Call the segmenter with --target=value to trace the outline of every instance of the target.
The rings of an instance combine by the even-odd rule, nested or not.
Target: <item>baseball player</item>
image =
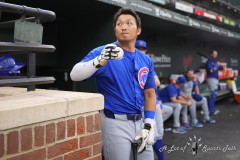
[[[95,76],[97,89],[104,97],[104,109],[101,113],[102,127],[102,137],[103,153],[105,160],[124,160],[133,159],[135,152],[132,152],[132,143],[138,142],[139,146],[137,152],[137,156],[138,160],[154,159],[152,145],[154,142],[154,121],[156,105],[156,99],[154,73],[154,66],[150,58],[135,48],[135,44],[137,37],[141,32],[141,20],[137,13],[131,9],[125,8],[121,8],[114,16],[113,25],[117,41],[111,44],[101,46],[92,50],[86,57],[74,66],[70,74],[73,81],[81,81]]]
[[[188,69],[186,72],[185,77],[187,80],[186,84],[185,82],[182,92],[183,90],[183,97],[191,100],[193,105],[189,108],[191,117],[191,126],[196,127],[203,127],[203,124],[198,121],[196,113],[196,107],[200,105],[202,108],[204,115],[203,121],[209,123],[215,123],[216,121],[210,118],[208,109],[207,100],[206,98],[199,94],[199,89],[197,83],[193,80],[194,74],[194,70],[192,69]],[[186,123],[189,123],[188,120],[187,116],[188,108],[186,107],[185,106],[182,110],[183,121]]]
[[[210,96],[208,101],[208,105],[210,114],[215,115],[217,115],[220,111],[215,109],[215,101],[218,94],[218,82],[219,84],[218,75],[218,71],[220,66],[222,66],[224,65],[216,60],[218,53],[216,50],[214,50],[210,52],[211,59],[208,59],[207,63],[206,61],[207,78],[207,84],[210,91]]]
[[[163,150],[160,149],[163,148],[163,132],[163,122],[162,109],[163,107],[159,96],[158,89],[156,88],[156,105],[155,120],[156,124],[155,141],[156,141],[153,146],[153,148],[158,157],[158,160],[164,160],[164,154]],[[147,43],[143,40],[137,40],[135,46],[138,49],[145,54],[146,54],[147,50]],[[154,71],[154,75],[156,87],[160,87],[160,82],[158,77],[156,73]]]
[[[176,82],[177,83],[170,84],[166,86],[163,90],[161,90],[160,94],[163,104],[170,106],[173,108],[173,118],[174,122],[173,127],[173,133],[178,133],[182,134],[186,133],[188,128],[182,128],[180,125],[180,114],[182,107],[182,106],[186,105],[187,106],[191,106],[192,104],[193,103],[189,100],[185,100],[181,95],[181,89],[186,82],[186,81],[185,77],[181,76],[179,76]]]

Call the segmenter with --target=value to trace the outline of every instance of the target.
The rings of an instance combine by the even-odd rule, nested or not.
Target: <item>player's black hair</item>
[[[141,28],[141,20],[137,13],[132,9],[128,8],[121,8],[115,13],[113,21],[113,25],[114,29],[116,27],[116,23],[119,16],[125,14],[132,15],[134,17],[138,28]]]
[[[194,73],[194,69],[192,68],[187,68],[187,69],[186,73],[190,71],[193,71]]]

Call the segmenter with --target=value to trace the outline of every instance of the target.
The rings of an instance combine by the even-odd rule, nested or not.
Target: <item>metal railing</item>
[[[53,83],[56,79],[53,77],[36,77],[36,54],[50,53],[55,51],[55,46],[49,45],[41,44],[42,34],[42,28],[41,23],[45,22],[49,22],[55,20],[56,16],[54,12],[37,8],[28,7],[23,5],[17,5],[8,3],[0,2],[0,16],[5,12],[12,13],[20,15],[20,19],[7,21],[3,22],[0,22],[0,29],[5,28],[11,27],[15,27],[14,30],[14,42],[0,42],[0,54],[27,54],[28,59],[27,62],[27,76],[0,76],[0,87],[5,86],[27,86],[27,91],[31,91],[35,90],[37,84],[42,84]],[[21,25],[26,26],[21,28],[16,26],[17,21]],[[33,29],[33,32],[29,33],[27,31]],[[28,33],[29,34],[33,33],[29,37]],[[26,27],[29,30],[25,30]]]

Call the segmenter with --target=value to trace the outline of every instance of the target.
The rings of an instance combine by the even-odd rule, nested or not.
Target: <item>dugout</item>
[[[94,80],[74,83],[69,79],[69,74],[74,64],[80,60],[92,49],[100,45],[106,44],[115,40],[112,24],[113,15],[122,4],[114,4],[122,1],[109,1],[101,2],[96,0],[78,1],[71,0],[67,1],[47,0],[49,1],[37,0],[34,1],[22,0],[15,1],[11,0],[5,0],[5,2],[50,10],[54,11],[57,17],[55,21],[50,23],[44,24],[43,43],[47,44],[51,44],[56,47],[56,51],[51,54],[41,55],[37,55],[37,75],[42,75],[46,76],[50,75],[55,77],[57,81],[53,84],[36,86],[40,88],[47,88],[63,90],[74,90],[84,92],[95,92]],[[219,51],[219,59],[228,63],[228,66],[238,70],[240,57],[240,44],[239,46],[240,39],[222,35],[212,31],[207,31],[188,25],[177,23],[167,18],[162,18],[150,15],[147,11],[142,10],[138,12],[142,19],[142,24],[143,31],[139,38],[147,41],[149,53],[155,58],[155,68],[158,75],[162,78],[166,78],[173,73],[181,73],[188,67],[198,69],[202,64],[202,60],[200,56],[195,53],[198,51],[208,54],[210,50],[215,49]],[[8,29],[0,32],[2,36],[0,37],[2,41],[11,39],[12,30]],[[10,19],[13,15],[6,14],[2,14],[1,19]],[[25,62],[26,58],[22,56],[16,56],[17,60]],[[229,30],[232,34],[231,28],[227,27],[223,29]],[[210,22],[205,24],[211,24]]]

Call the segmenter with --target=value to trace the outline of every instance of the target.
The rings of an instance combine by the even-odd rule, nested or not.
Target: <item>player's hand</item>
[[[120,59],[122,58],[124,54],[123,50],[119,47],[118,47],[114,44],[110,44],[106,45],[104,49],[102,51],[99,58],[101,59],[108,60]]]
[[[141,140],[141,143],[139,148],[138,149],[138,153],[140,153],[144,151],[148,145],[151,146],[153,145],[154,141],[154,121],[153,119],[152,124],[146,123],[145,124],[143,129],[139,132],[135,138],[136,141]]]
[[[186,97],[186,101],[187,99],[188,101],[192,99],[193,98],[189,95],[186,95],[185,99]]]
[[[187,105],[190,106],[192,105],[192,101],[187,101]]]
[[[118,47],[114,44],[107,44],[98,57],[94,59],[94,66],[95,64],[96,68],[98,68],[102,66],[106,65],[108,60],[117,60],[123,58],[124,53],[122,49],[119,47]]]

